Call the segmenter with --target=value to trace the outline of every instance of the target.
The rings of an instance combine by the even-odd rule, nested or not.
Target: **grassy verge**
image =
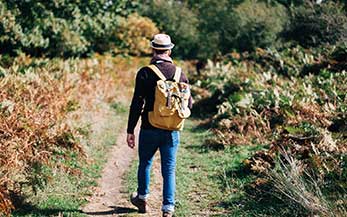
[[[87,120],[81,125],[88,126],[89,130],[89,134],[82,138],[88,156],[87,160],[77,159],[77,154],[73,152],[69,153],[70,158],[64,159],[59,157],[59,151],[55,152],[54,161],[63,161],[61,165],[66,165],[69,171],[64,170],[64,168],[47,169],[46,173],[49,178],[47,182],[34,194],[25,199],[25,205],[21,208],[15,211],[12,216],[63,216],[86,216],[80,211],[80,207],[87,202],[86,198],[92,194],[91,187],[96,185],[96,180],[100,177],[103,166],[106,161],[107,152],[111,146],[115,143],[117,134],[125,123],[126,111],[123,106],[118,105],[117,107],[113,106],[113,110],[110,110],[97,120]]]
[[[228,215],[233,216],[242,216],[244,213],[238,208],[240,199],[245,197],[244,186],[254,180],[255,177],[243,175],[242,162],[250,156],[257,150],[262,148],[259,146],[245,146],[229,147],[223,150],[212,150],[204,146],[204,142],[213,136],[211,132],[206,129],[197,126],[198,121],[187,121],[186,130],[182,132],[181,139],[181,146],[179,154],[179,159],[177,167],[177,198],[178,202],[176,216],[224,216]]]

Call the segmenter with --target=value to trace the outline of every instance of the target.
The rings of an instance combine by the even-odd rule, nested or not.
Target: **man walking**
[[[147,209],[146,201],[149,195],[150,173],[153,159],[155,152],[159,149],[161,157],[161,168],[163,180],[163,204],[162,206],[163,216],[168,217],[173,216],[175,201],[175,177],[176,155],[180,139],[179,131],[161,129],[153,126],[150,122],[149,117],[149,113],[153,111],[155,97],[155,93],[157,82],[160,78],[150,67],[143,67],[137,73],[134,93],[130,108],[127,132],[127,143],[130,148],[135,148],[135,140],[134,129],[140,116],[142,120],[138,146],[139,161],[137,179],[138,177],[138,191],[131,196],[131,202],[138,208],[140,213],[145,213]],[[151,63],[169,80],[174,78],[177,70],[170,56],[171,50],[174,46],[169,36],[165,34],[156,34],[150,45],[153,50],[153,56]],[[183,72],[178,81],[188,83],[188,79]],[[192,101],[190,97],[189,102],[189,107],[191,108]]]

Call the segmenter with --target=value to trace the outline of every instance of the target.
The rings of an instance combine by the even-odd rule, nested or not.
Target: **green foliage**
[[[77,1],[71,0],[33,1],[5,0],[0,2],[0,40],[1,52],[13,55],[23,52],[36,56],[85,56],[95,52],[101,53],[110,51],[117,54],[146,55],[150,52],[148,41],[157,31],[155,25],[163,32],[169,34],[176,45],[173,55],[183,58],[205,60],[209,58],[216,59],[235,50],[240,51],[253,51],[257,48],[282,47],[282,39],[295,41],[305,47],[339,43],[347,39],[347,26],[346,5],[345,1],[324,1],[320,4],[301,0],[205,0],[201,1],[191,0],[180,1],[176,0],[157,0],[135,1],[123,0],[119,1],[97,0]],[[134,16],[134,11],[142,16]]]
[[[336,51],[335,49],[331,55],[334,60],[339,61],[346,61],[347,63],[347,42],[346,42],[342,44],[341,43],[338,47],[337,45]]]
[[[319,4],[305,4],[299,7],[294,9],[291,19],[290,24],[287,28],[285,34],[287,39],[295,41],[301,45],[305,47],[313,47],[325,44],[335,44],[339,42],[347,41],[347,15],[345,10],[343,9],[342,4],[329,1],[325,3]]]
[[[295,5],[300,5],[304,3],[306,1],[304,0],[272,0],[281,4],[282,4],[287,7],[291,7]]]
[[[300,136],[315,136],[319,135],[319,133],[316,127],[308,122],[302,122],[297,126],[289,126],[285,127],[285,131],[286,129],[290,134]]]
[[[328,46],[323,48],[305,49],[299,46],[280,50],[270,49],[263,50],[258,48],[254,54],[232,54],[222,62],[213,63],[209,61],[206,68],[200,75],[193,92],[205,94],[200,98],[214,103],[205,104],[199,111],[205,119],[210,110],[207,106],[212,106],[217,108],[204,125],[210,127],[215,136],[205,141],[205,146],[211,154],[216,151],[221,152],[219,159],[229,154],[229,150],[235,147],[251,147],[261,144],[270,145],[264,150],[258,151],[250,158],[239,163],[240,171],[225,172],[223,189],[227,196],[222,199],[223,208],[234,216],[306,216],[310,215],[329,216],[346,216],[346,204],[344,200],[347,191],[346,182],[346,160],[345,155],[347,147],[346,132],[346,122],[347,86],[345,60],[345,44],[338,46]],[[244,186],[238,186],[228,191],[240,177],[252,179]],[[244,194],[235,198],[235,192],[244,191]],[[195,107],[201,106],[200,102],[196,102]],[[209,92],[207,95],[202,89]],[[252,213],[245,212],[251,209]]]
[[[225,0],[217,1],[213,0],[180,2],[178,1],[166,1],[159,0],[155,1],[148,1],[147,6],[141,9],[143,15],[148,16],[157,23],[160,29],[172,36],[177,45],[175,52],[184,57],[203,59],[216,57],[220,53],[224,54],[232,51],[232,49],[245,50],[253,50],[257,47],[266,47],[275,44],[279,32],[281,32],[287,17],[286,11],[284,7],[278,4],[270,4],[263,2],[250,0],[244,1],[229,1]]]
[[[242,1],[234,1],[222,0],[218,1],[210,0],[206,0],[204,1],[200,1],[193,6],[198,15],[199,19],[199,41],[200,39],[199,48],[199,52],[198,56],[201,59],[209,58],[213,58],[217,54],[221,52],[224,53],[228,51],[232,48],[232,43],[237,32],[235,25],[238,22],[232,12],[232,7]]]
[[[289,48],[281,51],[271,49],[263,50],[258,48],[254,55],[241,57],[234,63],[213,63],[209,61],[206,68],[197,81],[197,92],[204,93],[205,98],[196,104],[199,114],[210,115],[214,120],[211,124],[224,135],[221,140],[224,145],[247,142],[254,143],[266,141],[278,132],[277,125],[284,125],[288,122],[295,123],[308,122],[316,126],[327,127],[333,117],[345,112],[347,103],[346,88],[346,73],[342,67],[344,63],[344,46],[321,49],[307,50],[300,47]],[[205,93],[198,88],[204,88],[209,93]],[[246,136],[252,137],[245,141]],[[314,118],[309,118],[312,114]],[[240,140],[236,139],[240,135]]]
[[[236,21],[233,25],[234,31],[236,34],[231,42],[231,46],[241,51],[247,50],[248,51],[254,50],[258,47],[264,48],[273,46],[276,42],[278,35],[283,29],[285,23],[287,19],[287,15],[286,11],[284,7],[280,5],[273,5],[262,2],[251,0],[246,0],[241,4],[237,6],[234,10],[235,16],[234,20]]]
[[[47,54],[51,56],[69,56],[82,55],[92,51],[98,52],[108,50],[110,41],[115,40],[112,34],[116,27],[118,16],[124,16],[132,12],[137,3],[125,0],[112,2],[105,0],[92,1],[92,0],[78,2],[71,0],[35,1],[6,0],[0,2],[0,45],[4,52],[11,53],[21,50],[33,55],[38,55]]]
[[[195,13],[190,10],[187,5],[181,2],[172,0],[168,1],[164,0],[149,0],[144,3],[140,9],[139,13],[142,15],[147,16],[153,20],[161,30],[165,32],[171,36],[174,44],[176,45],[174,49],[175,50],[173,54],[178,56],[187,58],[192,57],[196,57],[199,44],[198,38],[199,34],[198,27],[198,19]]]

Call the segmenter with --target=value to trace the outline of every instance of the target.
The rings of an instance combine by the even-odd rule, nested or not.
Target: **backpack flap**
[[[176,104],[175,100],[177,99],[173,96],[173,90],[175,87],[174,82],[170,81],[166,81],[160,80],[157,83],[157,91],[155,101],[158,106],[158,110],[161,116],[171,116],[175,113],[176,109],[175,104]]]

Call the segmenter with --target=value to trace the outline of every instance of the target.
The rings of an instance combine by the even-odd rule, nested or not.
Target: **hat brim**
[[[172,43],[168,45],[161,45],[157,44],[152,41],[151,41],[150,45],[153,49],[160,50],[171,50],[175,45]]]

